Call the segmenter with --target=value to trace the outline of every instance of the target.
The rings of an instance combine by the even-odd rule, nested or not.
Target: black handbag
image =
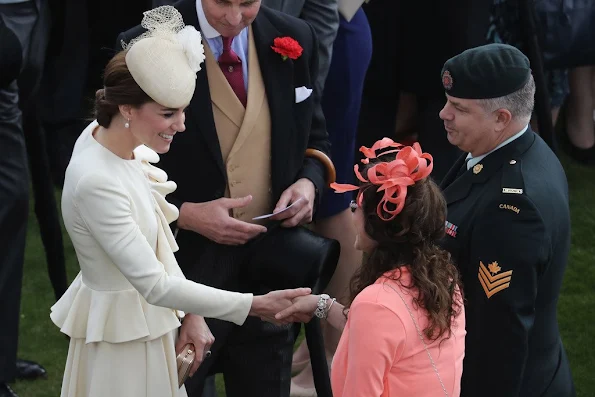
[[[250,278],[251,284],[267,290],[306,287],[312,288],[315,293],[326,287],[335,270],[340,255],[340,245],[338,241],[321,236],[302,226],[290,228],[281,227],[279,222],[272,222],[267,225],[267,232],[248,243],[248,252],[244,264],[244,277]]]
[[[534,5],[537,28],[537,33],[540,39],[540,44],[546,69],[563,69],[595,64],[595,0],[535,0]]]

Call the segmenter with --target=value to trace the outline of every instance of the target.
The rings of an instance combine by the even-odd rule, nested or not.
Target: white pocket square
[[[299,103],[305,100],[311,95],[312,91],[313,90],[305,87],[306,86],[303,86],[295,88],[295,103]]]

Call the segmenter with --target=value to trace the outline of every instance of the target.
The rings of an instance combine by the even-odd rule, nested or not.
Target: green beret
[[[442,83],[447,94],[456,98],[473,99],[484,99],[501,97],[519,90],[528,82],[531,74],[530,63],[527,57],[519,50],[512,46],[504,44],[489,44],[467,50],[445,62],[442,72]]]

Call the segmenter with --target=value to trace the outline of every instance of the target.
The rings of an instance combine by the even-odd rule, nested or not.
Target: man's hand
[[[190,344],[194,345],[195,354],[195,360],[189,372],[189,377],[193,376],[204,359],[207,351],[209,351],[215,339],[210,330],[203,317],[191,314],[186,314],[180,330],[179,336],[176,345],[176,354],[180,354],[186,344]]]
[[[281,225],[285,227],[293,227],[302,224],[308,223],[312,221],[314,201],[315,201],[315,186],[309,179],[303,178],[298,180],[283,192],[273,212],[281,211],[291,204],[297,201],[301,198],[301,200],[289,209],[270,218],[273,220],[284,220]]]
[[[229,213],[231,209],[245,207],[252,201],[252,195],[240,198],[223,198],[203,203],[194,203],[184,202],[180,209],[180,215],[178,221],[178,225],[181,229],[190,230],[200,234],[217,243],[228,245],[241,245],[267,230],[264,226],[241,221],[231,217]]]

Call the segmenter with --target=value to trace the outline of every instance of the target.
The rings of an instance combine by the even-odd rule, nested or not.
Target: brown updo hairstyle
[[[401,212],[391,221],[384,221],[377,215],[377,207],[383,196],[383,192],[377,192],[378,186],[367,183],[360,187],[359,194],[363,195],[361,209],[364,215],[364,227],[367,234],[378,243],[376,248],[371,252],[367,260],[355,273],[350,284],[350,304],[363,289],[372,284],[385,273],[403,266],[407,266],[411,275],[411,282],[403,287],[417,290],[417,296],[413,297],[414,305],[426,310],[428,314],[429,325],[422,331],[429,340],[451,337],[451,319],[461,313],[462,301],[455,296],[455,287],[460,284],[459,272],[453,264],[449,253],[438,246],[436,242],[445,236],[446,202],[438,186],[428,177],[408,187],[404,206]],[[395,271],[393,279],[399,280],[401,272]],[[371,161],[367,168],[377,163]],[[367,169],[361,173],[366,175]]]
[[[134,107],[138,107],[153,100],[140,88],[130,73],[125,60],[126,51],[121,51],[114,56],[108,63],[104,72],[103,82],[104,88],[96,91],[94,111],[94,116],[102,127],[108,128],[113,117],[118,114],[120,105],[130,105]]]

